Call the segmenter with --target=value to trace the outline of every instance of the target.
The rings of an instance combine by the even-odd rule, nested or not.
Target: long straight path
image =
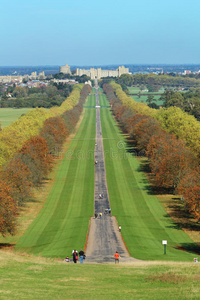
[[[100,110],[98,88],[97,81],[96,84],[96,139],[95,156],[95,160],[97,163],[95,166],[95,211],[98,215],[97,219],[92,217],[90,225],[87,245],[86,250],[87,262],[103,263],[104,262],[114,262],[114,254],[117,250],[120,255],[120,261],[129,260],[131,259],[122,239],[121,234],[118,229],[116,218],[111,216],[111,213],[105,213],[105,209],[106,210],[110,208],[109,197],[107,187],[103,145],[100,116]],[[98,196],[103,194],[103,199]],[[98,216],[102,212],[102,217]]]

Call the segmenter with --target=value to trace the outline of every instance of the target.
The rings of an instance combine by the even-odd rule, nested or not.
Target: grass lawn
[[[130,97],[134,99],[134,101],[139,102],[146,103],[146,101],[148,97],[147,95],[141,95],[140,97],[136,95],[131,95]],[[154,103],[160,106],[164,105],[163,104],[163,101],[159,100],[160,99],[160,95],[156,96],[158,95],[154,95],[154,99],[157,101],[153,101]]]
[[[128,87],[129,92],[132,93],[139,93],[140,91],[141,95],[140,97],[137,95],[130,95],[130,97],[131,97],[137,102],[141,102],[146,103],[146,101],[148,97],[149,94],[153,94],[154,98],[157,101],[153,101],[155,102],[155,104],[159,105],[163,105],[163,101],[158,100],[160,99],[160,95],[154,95],[156,94],[160,94],[164,92],[164,89],[160,89],[158,92],[150,93],[143,91],[141,91],[139,87]]]
[[[25,114],[30,110],[33,108],[23,108],[19,109],[7,108],[0,108],[0,119],[1,127],[3,128],[10,125],[10,124],[18,119],[21,115]]]
[[[45,299],[49,300],[54,299],[141,299],[150,299],[154,300],[159,299],[181,299],[199,299],[200,287],[199,283],[200,279],[200,264],[188,263],[161,263],[150,262],[134,263],[134,265],[126,265],[87,264],[87,258],[83,265],[70,263],[59,262],[55,260],[31,256],[24,256],[17,254],[8,252],[0,251],[0,278],[1,282],[0,299],[6,300],[15,299]]]
[[[109,108],[102,108],[101,113],[102,133],[104,140],[104,147],[106,167],[107,180],[111,206],[112,214],[117,217],[118,224],[122,226],[122,234],[126,244],[132,256],[139,259],[148,260],[162,260],[185,261],[192,261],[196,254],[185,251],[178,250],[177,247],[182,247],[186,250],[196,246],[192,240],[176,225],[166,212],[163,206],[159,201],[157,197],[152,193],[151,188],[141,168],[139,161],[134,155],[117,125],[112,116]],[[161,240],[167,240],[167,254],[164,256],[164,247]],[[103,100],[99,99],[105,103],[105,95]]]
[[[162,88],[157,92],[150,93],[152,92],[149,93],[148,91],[141,91],[139,87],[133,86],[135,87],[128,87],[129,92],[135,94],[133,93],[137,93],[141,92],[143,94],[148,94],[146,93],[151,94],[159,94],[164,92],[164,89]]]
[[[79,249],[84,248],[88,228],[89,218],[94,214],[94,152],[96,128],[95,124],[96,116],[96,112],[95,108],[85,108],[84,116],[80,126],[66,153],[63,153],[64,158],[57,172],[54,184],[46,200],[43,208],[23,236],[19,240],[16,246],[16,250],[24,251],[38,255],[49,257],[61,257],[70,256],[73,249]],[[92,95],[88,97],[87,105],[96,105],[95,97]]]

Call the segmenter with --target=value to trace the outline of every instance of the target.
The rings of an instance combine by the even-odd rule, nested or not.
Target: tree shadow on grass
[[[176,226],[177,226],[181,229],[186,229],[192,231],[200,231],[200,223],[191,215],[189,211],[186,210],[180,197],[176,197],[172,198],[173,203],[168,205],[168,207],[170,210],[170,217],[172,217],[175,221]]]
[[[185,251],[199,255],[200,255],[200,248],[197,244],[193,243],[180,243],[182,244],[178,245],[175,247],[173,248],[178,249],[184,251]]]
[[[173,198],[172,199],[173,203],[172,204],[168,204],[167,208],[168,207],[170,212],[169,214],[167,213],[163,216],[166,218],[172,218],[174,223],[171,225],[166,227],[168,228],[172,228],[180,230],[184,230],[195,231],[197,232],[200,231],[200,223],[191,215],[189,211],[186,211],[182,201],[180,197],[175,197]]]
[[[151,195],[163,195],[168,194],[173,195],[174,193],[174,189],[172,188],[168,188],[157,186],[155,184],[154,178],[151,172],[150,164],[149,163],[148,158],[144,158],[140,160],[140,164],[137,170],[139,172],[146,174],[147,177],[143,179],[143,183],[145,184],[145,190]]]
[[[5,243],[0,243],[0,249],[13,249],[15,246],[15,244]]]

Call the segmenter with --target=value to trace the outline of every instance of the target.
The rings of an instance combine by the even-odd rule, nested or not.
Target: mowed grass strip
[[[84,117],[78,130],[58,170],[53,187],[51,190],[43,208],[37,217],[17,243],[16,249],[48,257],[63,257],[71,255],[73,249],[79,249],[84,248],[89,222],[89,218],[93,215],[94,209],[94,152],[96,128],[95,122],[96,118],[96,112],[95,108],[85,108]],[[91,96],[88,97],[87,105],[95,105],[95,99]]]
[[[117,219],[118,223],[122,228],[122,235],[127,246],[132,256],[139,259],[148,260],[159,260],[192,261],[196,255],[185,251],[178,250],[177,247],[191,248],[196,246],[191,239],[179,228],[167,214],[163,206],[159,201],[157,197],[152,193],[151,188],[145,176],[140,170],[140,165],[139,161],[131,152],[122,133],[114,120],[109,108],[101,108],[101,115],[102,133],[104,140],[104,148],[106,168],[107,181],[112,213]],[[161,240],[167,240],[167,254],[164,255],[164,247]],[[100,100],[105,104],[105,98]]]
[[[23,108],[19,109],[9,108],[0,108],[0,119],[1,127],[3,128],[10,125],[11,123],[15,121],[21,116],[24,114],[25,114],[30,110],[34,108]]]
[[[107,299],[150,299],[154,300],[159,299],[199,299],[200,287],[199,283],[200,277],[200,264],[178,262],[169,263],[139,262],[132,265],[112,264],[113,265],[99,264],[87,264],[87,257],[84,264],[78,264],[59,262],[49,259],[31,256],[21,256],[11,253],[0,251],[0,257],[1,281],[0,298],[8,300],[11,299]]]

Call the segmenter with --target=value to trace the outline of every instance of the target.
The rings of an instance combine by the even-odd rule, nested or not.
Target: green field
[[[45,300],[58,299],[136,299],[150,299],[154,300],[161,299],[179,300],[186,299],[199,299],[200,287],[199,283],[200,277],[200,264],[188,263],[151,263],[145,262],[128,265],[82,264],[76,264],[60,262],[48,259],[31,256],[24,256],[6,252],[0,251],[0,270],[1,268],[0,276],[1,284],[0,295],[0,299],[6,300],[15,299],[41,299]]]
[[[94,152],[96,129],[96,108],[85,108],[84,117],[78,130],[68,149],[57,173],[53,187],[47,199],[43,208],[37,217],[25,233],[20,239],[16,247],[17,250],[24,251],[39,255],[50,257],[61,257],[70,256],[73,249],[79,249],[84,248],[89,222],[89,218],[94,214]],[[96,104],[95,95],[88,96],[87,106],[91,106]]]
[[[136,95],[131,95],[130,97],[134,99],[134,101],[139,102],[146,103],[146,101],[148,97],[147,95],[141,95],[140,97]],[[153,101],[154,103],[160,106],[164,105],[163,104],[163,101],[160,100],[160,96],[156,95],[154,95],[154,99],[157,101]]]
[[[150,93],[152,92],[149,93],[148,91],[143,91],[145,90],[141,91],[140,88],[135,86],[136,87],[128,87],[129,92],[132,94],[133,92],[133,94],[141,92],[143,94],[159,94],[164,92],[164,89],[162,88],[157,92]]]
[[[164,105],[163,104],[163,101],[160,101],[160,97],[161,97],[159,94],[160,94],[164,92],[164,89],[160,89],[158,92],[150,93],[146,91],[141,91],[139,87],[128,87],[128,89],[130,93],[130,94],[134,93],[133,94],[137,93],[138,94],[140,91],[141,95],[140,97],[137,95],[131,95],[129,96],[131,97],[137,102],[147,103],[146,102],[146,101],[148,97],[148,95],[153,95],[155,100],[156,101],[152,101],[156,104],[160,106]],[[159,95],[156,95],[154,94],[158,94]]]
[[[196,255],[185,251],[177,250],[177,246],[189,249],[194,245],[192,240],[180,229],[177,226],[167,214],[163,206],[159,201],[157,197],[152,193],[151,188],[143,172],[141,172],[141,167],[138,159],[130,152],[131,148],[127,144],[125,139],[114,120],[112,116],[109,108],[101,108],[101,114],[102,132],[104,140],[104,147],[106,167],[107,181],[111,205],[112,214],[117,217],[118,224],[122,226],[122,234],[126,244],[132,256],[139,259],[146,260],[163,260],[186,261],[192,261]],[[167,240],[167,254],[164,256],[164,247],[161,240]],[[102,95],[100,98],[100,105],[102,102],[105,106],[106,97]]]
[[[15,121],[22,115],[27,113],[32,108],[23,108],[19,109],[7,108],[0,108],[0,119],[1,127],[3,128],[10,125],[11,123]]]

